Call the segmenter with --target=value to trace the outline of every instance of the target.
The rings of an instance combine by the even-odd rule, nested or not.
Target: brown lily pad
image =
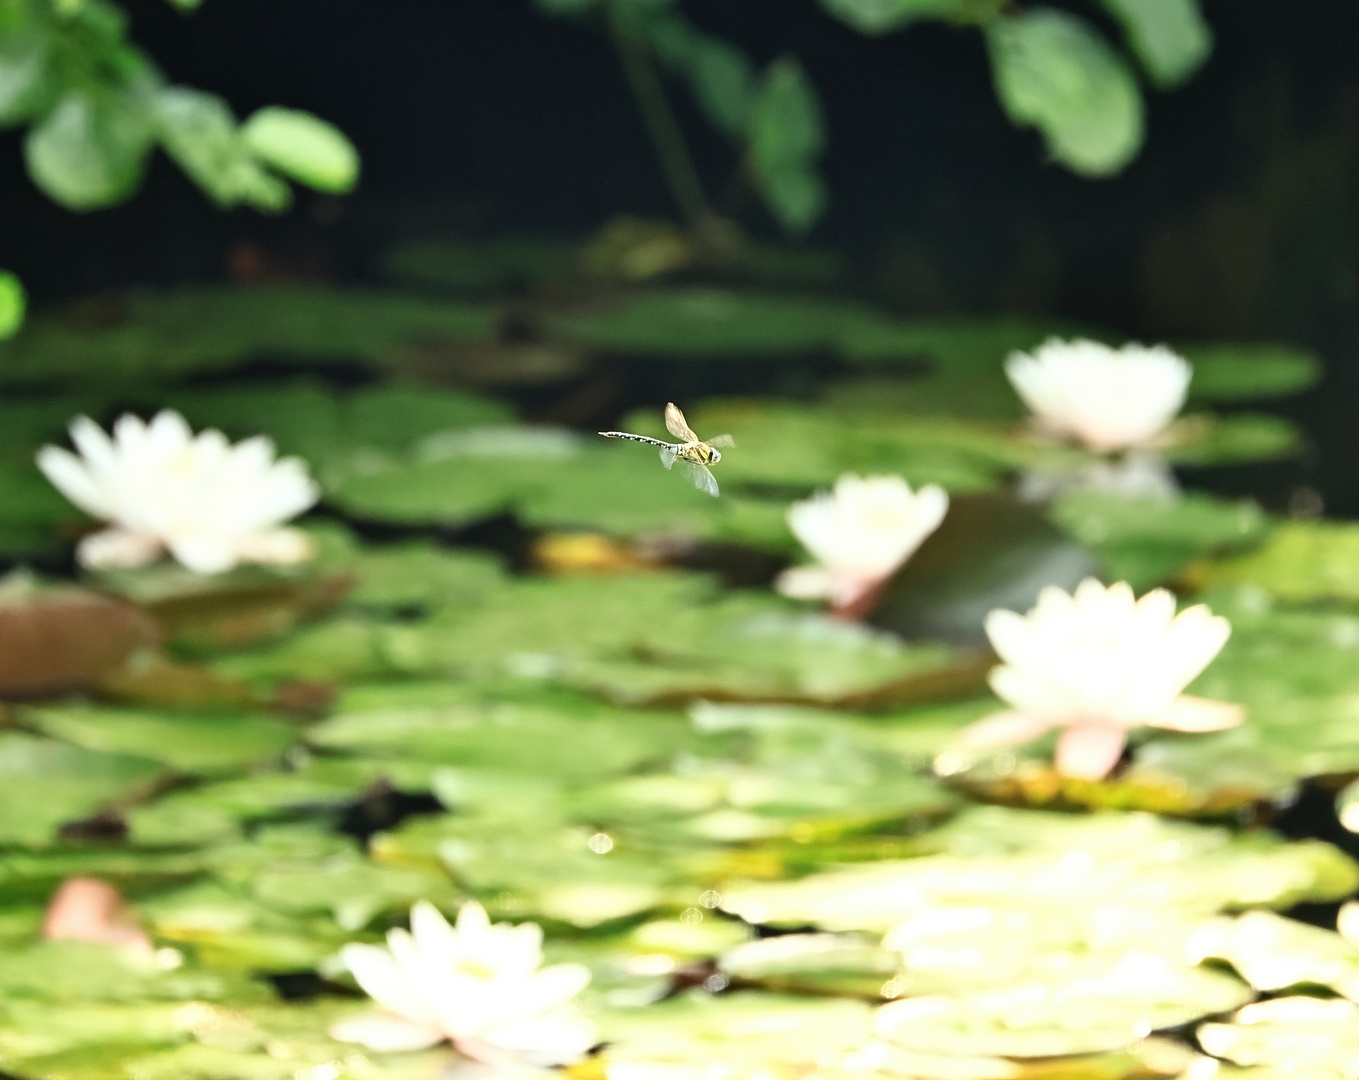
[[[157,647],[161,636],[155,621],[131,603],[75,587],[45,587],[29,577],[12,576],[0,585],[0,697],[11,699],[34,698],[93,687],[123,667],[136,651]]]

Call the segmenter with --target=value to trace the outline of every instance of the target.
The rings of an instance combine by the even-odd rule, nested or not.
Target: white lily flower
[[[1160,435],[1183,406],[1192,374],[1191,364],[1166,347],[1129,344],[1117,349],[1084,338],[1065,342],[1053,337],[1030,354],[1015,352],[1006,360],[1006,375],[1041,427],[1051,435],[1076,440],[1102,454],[1150,444]]]
[[[800,599],[828,599],[836,611],[847,611],[869,594],[907,560],[942,521],[950,504],[946,492],[936,485],[927,485],[916,492],[899,476],[860,477],[848,473],[840,477],[831,493],[820,492],[811,499],[794,503],[786,514],[790,528],[816,560],[816,565],[790,569],[781,574],[775,585],[783,595]]]
[[[320,492],[300,458],[277,459],[270,439],[257,436],[232,445],[220,431],[206,430],[195,436],[180,413],[165,409],[148,424],[129,413],[115,422],[112,439],[88,417],[77,417],[69,431],[79,454],[48,445],[37,453],[38,467],[67,498],[91,515],[108,522],[110,527],[83,540],[77,552],[81,563],[90,568],[136,567],[151,562],[167,551],[189,570],[206,574],[224,571],[244,562],[292,564],[312,556],[313,544],[304,533],[280,525],[315,504]]]
[[[1052,585],[1043,590],[1034,609],[1024,616],[1005,610],[993,610],[986,619],[986,632],[1003,663],[990,672],[991,687],[1012,709],[977,722],[963,731],[958,748],[987,748],[1027,742],[1054,728],[1063,729],[1057,745],[1056,768],[1067,776],[1102,779],[1118,764],[1130,729],[1144,725],[1189,732],[1216,731],[1240,724],[1244,714],[1239,706],[1182,695],[1182,690],[1209,665],[1230,636],[1230,623],[1200,604],[1176,614],[1175,596],[1163,589],[1153,590],[1138,600],[1126,582],[1106,587],[1093,578],[1084,580],[1072,595]],[[948,751],[935,764],[942,771],[945,760],[955,760]]]
[[[483,908],[473,901],[463,905],[453,928],[430,903],[421,900],[411,908],[411,930],[394,929],[387,934],[387,947],[350,943],[340,953],[362,989],[386,1011],[337,1023],[330,1032],[338,1040],[359,1043],[379,1052],[424,1049],[447,1039],[467,1057],[491,1065],[550,1066],[578,1062],[597,1041],[596,1027],[577,1012],[572,1000],[590,981],[590,971],[580,963],[542,967],[542,929],[536,924],[491,924]]]

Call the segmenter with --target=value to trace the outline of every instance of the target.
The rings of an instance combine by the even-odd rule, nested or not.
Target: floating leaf
[[[1128,581],[1138,593],[1167,581],[1194,559],[1256,545],[1266,536],[1267,518],[1253,501],[1226,502],[1193,492],[1172,500],[1135,499],[1089,492],[1062,495],[1052,504],[1052,518],[1063,530],[1098,555],[1112,581]]]
[[[1301,348],[1276,345],[1177,344],[1176,350],[1193,364],[1190,396],[1196,400],[1231,401],[1291,395],[1307,390],[1322,377],[1322,364],[1317,356]]]
[[[1339,522],[1283,522],[1276,526],[1267,542],[1257,551],[1220,562],[1195,568],[1194,577],[1198,584],[1250,585],[1259,587],[1283,601],[1295,603],[1324,600],[1359,601],[1359,527]]]
[[[34,728],[77,746],[106,753],[127,754],[161,762],[179,771],[194,773],[218,773],[281,757],[298,739],[298,733],[291,725],[260,717],[232,716],[179,716],[146,712],[94,708],[87,706],[67,706],[30,710],[25,714]]]
[[[136,377],[231,369],[261,355],[328,361],[351,359],[374,362],[398,347],[427,338],[478,338],[490,335],[497,313],[481,306],[429,300],[372,290],[342,290],[295,285],[261,287],[201,287],[162,292],[142,291],[110,303],[75,307],[34,318],[5,349],[0,367],[0,380],[8,385],[77,378],[87,386],[104,380],[118,383]]]
[[[164,771],[154,762],[141,757],[101,753],[15,731],[1,731],[0,736],[0,842],[38,847],[54,842],[59,826],[94,814],[112,801],[147,789]]]
[[[154,622],[132,605],[96,593],[68,586],[44,587],[28,577],[17,573],[0,583],[0,694],[12,699],[91,688],[120,669],[136,651],[154,647],[161,637]]]

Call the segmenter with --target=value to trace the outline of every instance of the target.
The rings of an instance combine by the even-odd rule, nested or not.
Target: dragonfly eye
[[[714,464],[721,460],[721,453],[716,449],[711,449],[710,454],[711,452],[710,462]]]

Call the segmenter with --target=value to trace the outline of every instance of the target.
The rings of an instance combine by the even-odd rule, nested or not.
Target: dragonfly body
[[[665,424],[671,434],[682,441],[674,443],[631,433],[610,431],[598,433],[605,437],[637,442],[658,448],[662,463],[668,470],[678,461],[695,486],[713,496],[719,495],[718,485],[709,467],[721,461],[721,454],[717,447],[735,445],[730,435],[722,435],[706,442],[699,439],[689,427],[680,409],[670,402],[665,409]]]

